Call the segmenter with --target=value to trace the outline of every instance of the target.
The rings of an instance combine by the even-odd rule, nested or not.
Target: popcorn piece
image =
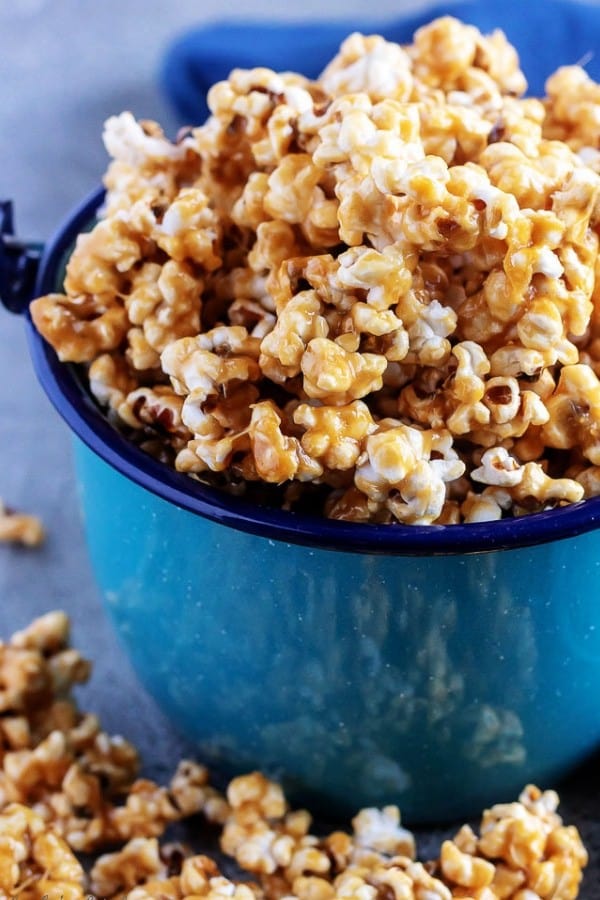
[[[302,360],[311,341],[318,338],[323,338],[328,334],[329,328],[326,320],[322,315],[322,304],[315,291],[306,291],[298,294],[289,301],[279,315],[272,330],[264,338],[261,343],[261,355],[259,363],[263,372],[269,375],[274,381],[282,382],[300,373]],[[272,360],[276,360],[280,365],[273,365]]]
[[[479,889],[487,887],[492,883],[494,876],[494,866],[489,862],[473,856],[468,853],[464,853],[454,844],[450,841],[444,841],[441,850],[441,869],[444,877],[462,887],[473,889]]]
[[[254,405],[248,431],[254,463],[258,475],[265,481],[278,484],[290,479],[311,480],[322,474],[323,470],[321,465],[310,457],[297,438],[285,435],[281,428],[282,420],[273,403],[268,400]]]
[[[140,326],[148,347],[159,353],[177,339],[198,333],[200,322],[200,297],[202,282],[195,277],[189,263],[171,258],[163,267],[152,264],[142,267],[133,290],[125,300],[129,320],[135,326]]]
[[[369,95],[375,101],[391,98],[402,101],[410,99],[413,82],[409,57],[402,48],[377,36],[365,37],[355,32],[344,41],[337,56],[332,60],[322,74],[320,80],[326,92],[334,97],[363,92]]]
[[[169,786],[169,793],[177,808],[183,816],[194,815],[201,811],[208,821],[219,824],[223,824],[231,812],[229,806],[224,796],[209,784],[209,773],[206,767],[188,760],[183,760],[178,766]]]
[[[550,418],[543,428],[542,437],[548,446],[560,448],[581,447],[584,455],[592,464],[597,465],[600,461],[600,448],[598,441],[600,422],[600,382],[592,370],[586,365],[579,364],[565,367],[561,370],[558,384],[553,394],[546,402]]]
[[[314,459],[321,461],[329,469],[347,470],[354,467],[363,448],[364,439],[377,428],[367,407],[362,401],[354,401],[346,406],[341,407],[331,406],[316,406],[301,404],[294,412],[294,422],[306,429],[301,439],[302,447]]]
[[[245,819],[250,818],[281,819],[287,811],[287,803],[280,786],[269,780],[260,773],[256,772],[249,775],[236,777],[229,783],[227,791],[227,798],[234,815],[241,816]]]
[[[116,353],[110,354],[106,353],[99,356],[92,362],[88,370],[90,389],[97,401],[101,404],[115,410],[122,404],[126,396],[137,387],[137,380],[126,359]],[[154,353],[151,361],[154,362]]]
[[[120,343],[127,332],[127,318],[125,310],[109,297],[100,298],[93,300],[85,296],[72,297],[68,298],[58,294],[50,294],[34,301],[30,307],[32,318],[37,329],[54,347],[62,361],[81,362],[92,360],[105,351],[115,349]]]
[[[367,848],[388,856],[404,856],[412,858],[415,854],[415,844],[413,835],[404,828],[400,827],[400,812],[396,806],[387,806],[380,810],[372,808],[362,810],[352,821],[356,846]]]
[[[259,341],[249,336],[245,328],[238,326],[221,326],[195,338],[185,338],[168,346],[162,356],[162,365],[171,378],[175,391],[180,395],[188,394],[181,408],[181,421],[194,437],[178,459],[177,464],[183,471],[198,466],[199,470],[209,467],[216,471],[223,469],[250,426],[252,402],[258,398],[258,391],[250,384],[261,376],[256,359]],[[221,403],[215,404],[221,397]]]
[[[7,508],[0,499],[0,542],[15,543],[30,547],[37,547],[44,541],[45,535],[44,529],[41,521],[37,516],[15,512]]]
[[[158,385],[154,388],[138,388],[129,392],[120,402],[116,402],[116,409],[122,421],[134,428],[150,427],[160,432],[180,437],[183,442],[190,438],[190,433],[183,423],[182,416],[183,401],[180,395],[176,394],[169,386]]]
[[[387,361],[384,357],[370,353],[363,354],[345,349],[340,343],[324,338],[313,338],[308,344],[305,352],[302,357],[301,369],[304,376],[304,389],[309,397],[337,405],[343,405],[380,389],[382,385],[382,376],[387,366]]]
[[[495,488],[485,488],[483,492],[478,495],[470,491],[461,505],[461,513],[466,523],[492,521],[502,519],[503,512],[512,506],[512,497],[508,491]]]
[[[587,498],[600,495],[600,467],[596,466],[591,466],[578,472],[575,476],[575,480],[579,482],[584,489],[584,497]]]
[[[158,843],[156,839],[136,838],[127,843],[123,849],[115,853],[104,855],[97,860],[91,871],[91,887],[94,894],[100,897],[109,897],[121,892],[128,892],[142,883],[150,880],[158,876],[166,876],[167,870],[160,856]]]
[[[132,114],[127,111],[120,115],[109,118],[105,124],[104,141],[108,153],[114,158],[136,167],[149,161],[163,163],[168,160],[177,160],[182,159],[186,152],[185,146],[174,145],[163,136],[154,123],[137,122]]]
[[[208,271],[218,267],[221,261],[220,257],[213,251],[219,235],[219,224],[214,211],[210,209],[208,197],[200,190],[191,188],[181,190],[178,196],[164,213],[161,223],[155,230],[156,240],[159,247],[166,252],[171,259],[177,261],[189,260],[201,265]]]
[[[506,449],[502,447],[497,447],[486,451],[481,458],[481,466],[472,471],[472,477],[476,480],[487,484],[504,487],[511,487],[517,484],[522,480],[523,472],[515,459],[511,457]]]
[[[461,477],[465,467],[451,447],[451,439],[448,433],[424,432],[389,420],[385,429],[381,427],[367,438],[365,452],[358,460],[355,479],[356,485],[374,503],[385,503],[394,516],[401,521],[431,523],[441,514],[446,494],[445,483]]]
[[[40,816],[27,807],[13,803],[0,811],[0,892],[6,897],[23,896],[37,900],[48,897],[54,900],[63,897],[67,900],[81,900],[84,896],[85,877],[83,869],[64,841],[50,829]]]
[[[600,97],[599,87],[588,75],[583,68],[576,66],[562,66],[546,82],[547,99],[546,104],[547,115],[544,124],[544,131],[550,139],[565,141],[572,148],[579,151],[597,147],[600,130],[600,117],[598,113],[598,104]]]
[[[552,478],[546,474],[540,464],[533,462],[528,462],[523,466],[521,479],[511,493],[514,499],[522,502],[526,502],[532,499],[542,505],[555,502],[566,503],[575,503],[581,500],[584,495],[583,486],[569,478]]]

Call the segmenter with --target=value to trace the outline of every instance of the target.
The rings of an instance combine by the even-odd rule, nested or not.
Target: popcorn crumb
[[[37,547],[45,540],[45,533],[41,520],[36,516],[12,511],[0,500],[0,542],[15,543],[30,547]]]

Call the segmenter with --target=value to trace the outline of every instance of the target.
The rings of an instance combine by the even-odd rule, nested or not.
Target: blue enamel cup
[[[106,607],[143,683],[202,759],[224,776],[257,767],[282,779],[292,797],[331,817],[367,805],[397,802],[409,823],[466,817],[495,801],[513,799],[527,781],[550,785],[600,745],[600,498],[558,510],[486,524],[420,527],[366,525],[329,521],[256,506],[208,488],[162,465],[128,442],[106,420],[89,395],[77,367],[59,363],[53,350],[38,336],[26,314],[31,353],[36,372],[48,396],[75,435],[75,456],[91,560]],[[77,233],[89,225],[102,198],[99,191],[76,210],[46,249],[37,277],[36,294],[59,289],[64,262]]]

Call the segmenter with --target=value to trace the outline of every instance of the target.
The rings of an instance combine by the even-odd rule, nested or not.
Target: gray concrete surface
[[[104,118],[123,109],[161,120],[170,131],[174,122],[157,89],[154,78],[161,53],[171,38],[187,26],[218,17],[297,17],[299,7],[260,0],[98,0],[0,0],[0,195],[16,200],[17,224],[21,236],[46,239],[73,204],[98,183],[107,161],[99,138]],[[149,774],[158,775],[171,769],[184,746],[139,686],[104,616],[88,563],[79,517],[68,433],[37,385],[29,363],[21,322],[0,309],[0,494],[9,504],[40,514],[49,529],[45,547],[31,552],[0,545],[0,637],[23,625],[33,616],[60,606],[73,616],[75,641],[95,662],[94,679],[81,693],[87,706],[100,714],[109,730],[124,733],[141,745]],[[593,769],[571,785],[566,791],[567,815],[577,815],[597,861],[583,897],[600,898],[598,868],[598,777]],[[352,17],[366,14],[365,0],[302,0],[303,17]],[[382,0],[367,13],[384,17],[426,5],[418,1]]]

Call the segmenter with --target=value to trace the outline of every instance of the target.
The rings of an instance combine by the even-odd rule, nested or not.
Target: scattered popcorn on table
[[[575,828],[564,825],[556,812],[557,794],[528,786],[517,802],[495,806],[483,813],[479,836],[465,824],[452,839],[443,842],[439,858],[423,864],[414,860],[414,838],[400,827],[397,808],[362,810],[353,821],[354,836],[339,831],[319,839],[306,834],[311,818],[305,811],[289,812],[280,789],[257,772],[233,779],[227,793],[233,809],[222,836],[222,849],[233,856],[240,867],[257,876],[261,884],[235,883],[221,876],[214,862],[204,856],[181,857],[176,866],[167,846],[161,851],[156,839],[136,839],[117,852],[100,857],[91,871],[91,888],[99,896],[122,896],[125,891],[136,900],[152,897],[182,898],[196,895],[214,900],[226,896],[241,900],[329,900],[353,896],[371,900],[392,896],[397,900],[451,900],[458,897],[474,900],[534,900],[540,898],[575,900],[588,857]]]
[[[556,812],[558,797],[554,791],[543,792],[531,785],[525,788],[518,802],[496,805],[483,813],[479,838],[467,825],[460,829],[454,839],[443,842],[440,859],[423,864],[414,861],[415,843],[412,834],[401,827],[398,807],[362,810],[353,820],[353,836],[339,831],[320,839],[309,834],[310,816],[305,812],[289,812],[282,794],[258,772],[232,780],[226,793],[232,810],[221,837],[222,850],[233,856],[240,867],[258,876],[268,900],[283,896],[300,900],[333,900],[338,897],[359,896],[369,900],[377,900],[391,890],[396,900],[424,897],[446,900],[456,897],[490,900],[514,897],[523,900],[545,897],[561,900],[576,899],[587,855],[575,828],[564,825]],[[268,805],[263,801],[268,795],[274,799]]]
[[[103,731],[96,716],[79,712],[71,695],[72,687],[89,679],[91,666],[76,650],[69,648],[69,621],[63,613],[52,612],[36,620],[25,630],[15,634],[8,643],[0,643],[0,809],[7,804],[22,804],[32,807],[74,850],[87,852],[136,837],[159,836],[170,823],[203,810],[210,820],[223,821],[227,813],[226,801],[208,784],[208,773],[205,767],[188,761],[181,762],[168,788],[160,787],[152,781],[136,778],[139,763],[136,749],[122,737],[111,737]]]
[[[317,81],[264,68],[238,69],[208,92],[211,115],[204,125],[183,129],[172,143],[155,124],[124,113],[107,121],[104,142],[113,159],[105,179],[107,199],[97,226],[79,238],[67,269],[64,294],[51,294],[32,303],[34,323],[63,360],[89,365],[90,389],[114,422],[151,454],[202,481],[289,509],[301,507],[348,521],[421,524],[486,521],[569,504],[599,493],[600,291],[597,286],[600,217],[600,88],[577,66],[562,67],[548,79],[545,99],[522,98],[527,85],[515,51],[499,30],[487,36],[447,15],[416,31],[412,45],[403,47],[376,36],[350,35]]]
[[[207,900],[338,900],[354,897],[370,900],[451,900],[458,897],[474,900],[575,900],[588,857],[575,827],[562,825],[556,793],[526,786],[518,802],[499,804],[484,812],[478,835],[464,825],[452,840],[443,842],[439,859],[423,863],[415,861],[415,837],[402,826],[397,806],[363,809],[352,819],[352,832],[338,831],[318,837],[310,833],[312,818],[306,810],[291,810],[280,786],[257,771],[232,779],[224,796],[208,784],[208,770],[195,762],[181,761],[167,790],[147,780],[135,780],[137,754],[126,741],[101,733],[96,717],[79,713],[70,694],[73,686],[88,679],[91,666],[68,644],[69,622],[64,613],[54,612],[40,618],[0,647],[0,896],[34,900],[81,900],[93,897],[138,900],[180,900],[203,897]],[[214,861],[203,855],[191,855],[183,846],[157,840],[171,822],[199,812],[221,828],[221,849],[257,882],[240,882],[224,877]],[[75,854],[94,852],[109,846],[116,849],[97,857],[88,876]]]
[[[37,516],[15,512],[7,508],[0,498],[0,542],[16,543],[31,547],[39,546],[44,541],[45,535],[44,529],[41,521]]]

